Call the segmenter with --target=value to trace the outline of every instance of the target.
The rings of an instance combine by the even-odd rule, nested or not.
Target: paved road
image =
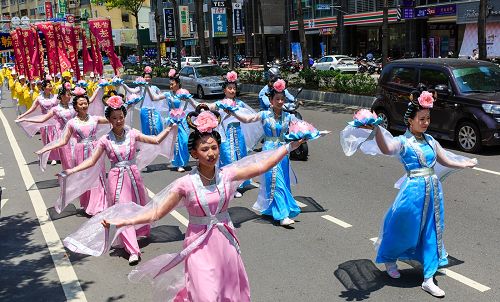
[[[310,143],[310,159],[306,162],[292,162],[300,182],[292,191],[305,206],[293,229],[282,228],[254,213],[250,208],[257,196],[257,189],[247,191],[241,199],[234,200],[230,212],[236,226],[251,287],[253,301],[432,301],[436,299],[420,290],[421,272],[403,263],[401,280],[391,280],[372,261],[375,255],[371,239],[377,237],[382,217],[397,193],[392,184],[404,173],[400,163],[389,157],[373,157],[357,154],[350,158],[344,156],[338,142],[338,133],[351,117],[353,109],[310,102],[302,112],[305,119],[322,129],[333,130],[333,135]],[[15,108],[0,108],[0,185],[4,187],[0,223],[0,301],[9,301],[149,301],[150,285],[129,283],[126,276],[130,269],[122,251],[117,250],[98,258],[64,253],[59,242],[89,218],[68,210],[68,217],[48,219],[59,189],[53,175],[60,171],[60,166],[49,166],[45,173],[40,172],[33,152],[42,146],[38,135],[29,140],[14,123]],[[479,167],[488,172],[470,169],[450,176],[444,183],[446,206],[446,223],[445,242],[452,261],[447,276],[440,274],[436,279],[447,294],[447,301],[497,301],[500,294],[499,236],[500,210],[498,203],[500,173],[499,148],[491,148],[479,156]],[[177,216],[168,215],[155,226],[150,239],[141,241],[144,261],[164,253],[179,252],[186,227],[182,218],[187,216],[185,210],[180,209]],[[158,160],[143,172],[144,182],[151,192],[157,192],[182,174],[169,169],[164,161]],[[255,95],[242,95],[247,101]]]

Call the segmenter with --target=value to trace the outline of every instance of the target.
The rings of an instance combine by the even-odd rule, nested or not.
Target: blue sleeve
[[[259,96],[259,101],[262,108],[266,108],[266,109],[270,107],[271,106],[269,98],[266,95],[266,94],[268,91],[268,87],[266,86],[260,91]]]
[[[289,89],[285,89],[285,95],[288,103],[289,102],[293,102],[295,101],[295,97],[287,90]]]

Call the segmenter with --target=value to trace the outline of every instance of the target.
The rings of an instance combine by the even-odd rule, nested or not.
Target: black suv
[[[420,84],[424,84],[429,89],[434,89],[439,93],[431,113],[431,123],[427,132],[437,139],[455,141],[460,149],[467,152],[477,152],[485,145],[500,145],[500,68],[495,64],[482,61],[459,59],[423,59],[410,59],[393,61],[384,68],[379,80],[379,86],[376,98],[371,108],[384,120],[383,126],[391,130],[405,131],[406,127],[403,121],[403,117],[408,105],[410,92]]]

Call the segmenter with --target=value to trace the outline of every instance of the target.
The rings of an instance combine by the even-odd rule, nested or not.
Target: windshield
[[[455,77],[459,88],[462,93],[481,92],[494,92],[500,90],[500,68],[496,66],[479,66],[475,67],[453,69],[454,78]]]
[[[212,66],[207,66],[199,67],[195,68],[196,74],[198,78],[203,77],[216,76],[220,76],[224,75],[224,70],[220,67],[216,65]]]

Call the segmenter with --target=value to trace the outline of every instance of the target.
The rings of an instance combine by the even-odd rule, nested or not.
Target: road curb
[[[322,91],[303,89],[299,97],[302,99],[318,101],[328,103],[344,104],[345,105],[365,107],[371,107],[375,97],[371,96],[356,95]],[[259,93],[263,86],[262,85],[248,84],[239,84],[239,90],[242,92]],[[152,85],[169,85],[169,78],[162,78],[156,77],[151,80]],[[137,77],[130,75],[124,75],[123,80],[132,81]],[[297,92],[297,88],[289,88],[289,90],[294,96]]]

